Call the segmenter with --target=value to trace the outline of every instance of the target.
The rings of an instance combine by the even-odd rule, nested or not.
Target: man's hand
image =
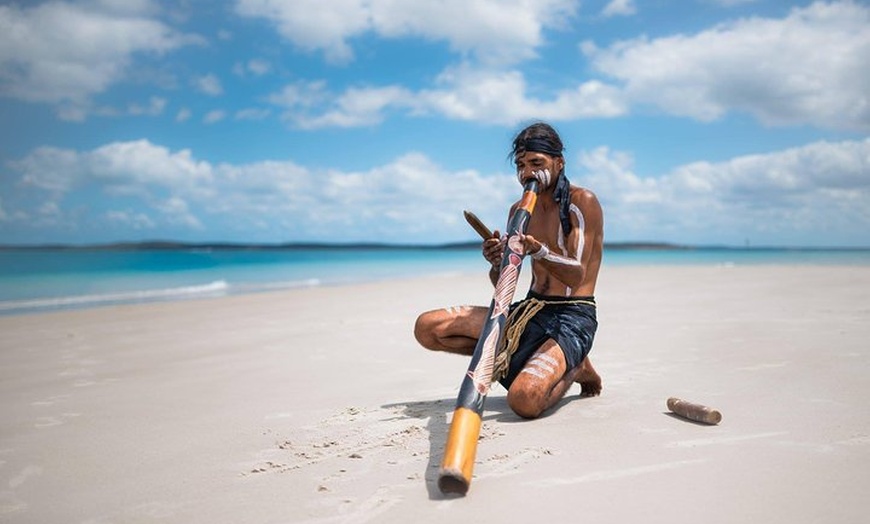
[[[506,238],[502,237],[499,231],[493,231],[493,236],[485,240],[482,245],[482,252],[485,259],[495,268],[499,268],[501,264],[503,254],[505,246]]]
[[[531,255],[540,251],[543,246],[543,244],[535,239],[532,235],[520,234],[520,239],[523,243],[525,250],[525,255]]]

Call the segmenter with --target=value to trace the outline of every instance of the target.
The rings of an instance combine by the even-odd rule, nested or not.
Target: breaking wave
[[[45,309],[75,308],[112,303],[127,303],[202,297],[221,296],[229,293],[230,286],[225,280],[219,280],[207,284],[160,289],[129,291],[125,292],[59,297],[40,298],[23,300],[0,301],[0,311],[36,310]]]
[[[264,283],[243,283],[231,285],[226,280],[217,280],[207,284],[155,289],[96,294],[0,301],[0,314],[31,311],[62,309],[76,309],[108,304],[135,303],[182,300],[187,299],[216,297],[229,295],[284,290],[306,287],[315,287],[321,285],[320,279],[306,279],[302,280]]]

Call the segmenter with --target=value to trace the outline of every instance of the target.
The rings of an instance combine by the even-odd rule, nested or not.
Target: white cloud
[[[218,96],[223,94],[223,88],[219,78],[213,74],[209,74],[207,75],[201,76],[194,79],[194,86],[201,92],[211,96]]]
[[[105,213],[104,216],[108,226],[113,227],[128,228],[137,231],[154,229],[157,225],[147,214],[130,210],[110,210]]]
[[[541,0],[534,2],[523,0],[420,0],[413,2],[401,0],[331,0],[329,9],[324,9],[320,0],[236,0],[236,10],[240,15],[267,19],[274,24],[281,35],[299,48],[310,51],[323,51],[328,59],[334,62],[346,62],[353,59],[354,53],[349,40],[371,32],[386,38],[418,37],[447,42],[453,51],[472,55],[485,62],[511,63],[535,56],[535,51],[543,42],[545,29],[561,28],[575,12],[579,3],[575,0]]]
[[[707,121],[719,118],[729,111],[748,112],[767,125],[792,125],[809,124],[837,129],[870,130],[870,8],[848,1],[827,3],[817,2],[805,8],[796,8],[784,19],[749,18],[718,26],[694,35],[679,35],[654,39],[641,38],[617,43],[602,50],[588,41],[581,47],[597,70],[622,82],[627,96],[635,102],[655,105],[669,113]]]
[[[650,104],[672,114],[710,122],[732,111],[750,113],[767,125],[810,125],[850,130],[870,129],[870,9],[851,2],[840,2],[795,9],[784,19],[751,18],[720,25],[694,35],[678,35],[651,40],[644,38],[620,42],[601,50],[588,41],[581,47],[598,71],[621,82],[617,87],[593,78],[543,96],[539,86],[529,86],[521,70],[485,67],[469,62],[445,69],[433,86],[414,91],[400,85],[351,87],[340,93],[331,93],[324,81],[298,82],[271,96],[270,101],[286,109],[284,119],[301,128],[376,126],[392,111],[408,115],[439,115],[452,119],[509,125],[533,119],[557,121],[625,116],[633,105]],[[626,14],[634,8],[631,2],[608,3],[609,12]]]
[[[167,104],[167,100],[161,97],[151,96],[146,104],[141,104],[137,102],[130,102],[125,109],[106,105],[95,105],[89,102],[81,104],[62,104],[57,107],[57,115],[59,119],[68,121],[81,122],[85,120],[90,116],[94,116],[110,118],[115,118],[125,116],[158,116],[162,114]]]
[[[473,207],[483,219],[503,221],[505,211],[518,192],[513,176],[488,176],[472,170],[449,172],[419,153],[408,153],[389,163],[363,171],[313,170],[288,161],[266,161],[240,165],[224,164],[215,165],[195,159],[189,150],[173,151],[143,140],[114,143],[86,152],[48,148],[39,149],[9,166],[18,177],[17,191],[36,192],[37,197],[25,201],[53,206],[55,228],[80,208],[83,201],[91,201],[89,213],[75,222],[98,228],[111,226],[115,232],[126,222],[133,231],[173,227],[177,230],[200,231],[211,237],[267,241],[299,239],[383,240],[388,233],[393,241],[421,242],[468,238],[468,230],[461,218],[461,209]],[[21,208],[26,199],[16,198],[5,224],[15,220],[14,211],[24,224],[38,215],[36,207]],[[477,196],[484,193],[491,196],[483,203]],[[85,199],[84,192],[97,190]]]
[[[177,113],[175,118],[176,122],[184,122],[190,119],[192,115],[192,111],[188,108],[181,108]]]
[[[329,9],[325,9],[319,0],[297,0],[290,2],[267,0],[238,0],[235,7],[239,14],[244,16],[266,18],[276,25],[280,34],[297,46],[306,50],[324,50],[331,60],[342,61],[350,59],[353,53],[346,39],[369,30],[371,24],[368,6],[361,0],[336,0],[331,3]]]
[[[203,118],[203,123],[208,124],[212,124],[220,122],[226,118],[226,112],[222,110],[213,110],[206,113]]]
[[[131,15],[155,15],[159,9],[152,0],[83,0],[77,3],[83,6],[88,6],[109,13]]]
[[[288,162],[262,162],[240,166],[222,165],[218,167],[219,191],[225,198],[208,200],[209,212],[220,215],[231,214],[251,225],[258,223],[265,228],[278,228],[277,234],[304,234],[315,239],[332,238],[346,240],[384,240],[415,242],[439,241],[467,237],[467,228],[461,218],[460,210],[473,206],[481,216],[503,220],[503,214],[517,193],[515,180],[508,176],[486,176],[474,171],[448,172],[421,153],[408,153],[387,164],[363,171],[313,170]],[[491,195],[485,203],[474,197],[484,193]]]
[[[138,188],[151,185],[167,187],[183,187],[208,182],[211,177],[211,167],[206,163],[195,161],[189,149],[173,153],[163,147],[157,146],[145,139],[128,142],[115,142],[81,154],[73,150],[48,147],[38,148],[24,158],[9,164],[12,169],[22,174],[21,181],[24,186],[33,187],[55,193],[65,193],[88,182],[94,182],[103,187],[126,193],[135,193]]]
[[[270,72],[272,68],[271,64],[267,61],[262,59],[253,59],[248,61],[247,66],[247,70],[256,75],[261,76],[266,74]]]
[[[494,228],[504,223],[505,211],[518,194],[515,178],[505,173],[484,174],[473,170],[448,171],[421,153],[407,153],[384,165],[357,171],[307,168],[288,160],[216,165],[196,159],[189,150],[173,151],[144,140],[114,143],[86,152],[41,147],[9,167],[17,177],[14,194],[4,195],[5,225],[39,219],[44,227],[61,227],[75,213],[91,212],[74,223],[100,228],[104,219],[117,226],[126,219],[132,228],[173,226],[176,231],[197,231],[213,238],[270,241],[325,239],[433,242],[471,238],[459,211],[470,208]],[[797,148],[737,158],[721,163],[698,162],[681,166],[658,178],[635,174],[630,154],[600,148],[579,154],[581,176],[571,178],[596,192],[604,207],[608,240],[660,240],[741,244],[748,238],[755,244],[787,244],[791,238],[816,238],[816,244],[869,245],[870,235],[870,141],[817,142]],[[84,191],[98,191],[86,199]]]
[[[270,103],[290,109],[297,108],[308,108],[316,106],[329,99],[331,95],[328,93],[325,81],[310,81],[308,82],[297,82],[286,86],[279,92],[270,95],[267,99]]]
[[[65,192],[76,183],[81,175],[81,165],[79,161],[79,154],[75,151],[50,147],[39,147],[21,160],[10,162],[10,167],[22,173],[21,183],[25,186],[31,186],[51,192]]]
[[[244,62],[239,61],[234,64],[232,70],[236,76],[243,77],[250,75],[257,77],[263,76],[271,72],[273,68],[272,64],[267,60],[259,58],[255,58]]]
[[[199,219],[190,211],[187,201],[176,195],[174,195],[166,199],[152,202],[152,206],[161,214],[163,219],[167,224],[172,226],[179,225],[189,229],[202,230],[203,226]]]
[[[614,152],[604,147],[582,153],[579,161],[586,174],[578,181],[597,192],[607,215],[608,230],[619,238],[634,240],[672,240],[692,243],[701,239],[728,244],[741,244],[744,239],[754,239],[755,243],[783,244],[790,238],[807,238],[806,233],[816,234],[817,244],[868,245],[870,239],[870,139],[835,143],[819,142],[796,148],[766,154],[740,157],[721,163],[698,162],[681,166],[660,178],[642,177],[634,172],[630,155]]]
[[[0,95],[27,101],[69,105],[63,109],[69,119],[80,119],[90,97],[104,91],[111,85],[124,78],[135,55],[139,53],[161,54],[185,45],[202,43],[201,37],[179,33],[151,16],[155,9],[150,1],[131,2],[103,1],[74,4],[66,2],[48,2],[32,8],[23,8],[13,5],[0,5]]]
[[[238,120],[257,121],[267,119],[271,114],[271,110],[260,108],[247,108],[237,111],[235,114],[235,119]]]
[[[414,91],[397,85],[376,87],[353,87],[338,95],[330,93],[325,82],[295,83],[269,97],[269,101],[287,109],[284,119],[301,128],[344,127],[370,126],[380,123],[390,111],[398,111],[410,115],[424,115],[437,114],[451,119],[510,125],[532,119],[563,121],[583,118],[612,117],[625,114],[628,109],[619,90],[597,81],[588,81],[574,88],[556,92],[548,100],[531,97],[523,74],[519,71],[495,71],[474,68],[466,64],[446,70],[439,76],[435,87]]]
[[[755,2],[758,0],[707,0],[707,1],[726,7],[731,7]]]
[[[602,14],[604,17],[623,16],[629,16],[635,14],[637,10],[634,0],[612,0],[602,9]]]
[[[493,71],[479,70],[472,67],[458,67],[446,71],[439,77],[439,88],[420,91],[416,96],[415,106],[419,111],[439,113],[451,118],[514,125],[525,120],[538,119],[561,121],[595,117],[613,117],[624,113],[627,109],[617,90],[596,81],[585,82],[572,89],[558,91],[550,99],[538,99],[531,96],[523,74],[518,71]]]
[[[151,97],[147,106],[143,106],[136,104],[131,104],[128,109],[128,113],[131,115],[139,115],[156,116],[162,114],[167,102],[166,99],[159,97]]]
[[[377,124],[383,120],[383,113],[387,108],[408,106],[411,102],[411,95],[406,89],[396,86],[389,86],[380,88],[351,88],[334,100],[332,107],[322,114],[313,116],[288,112],[285,117],[293,122],[296,126],[309,129],[327,127],[357,127]]]

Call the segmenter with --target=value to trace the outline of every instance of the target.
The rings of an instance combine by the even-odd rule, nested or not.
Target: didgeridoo
[[[520,236],[526,232],[536,202],[539,185],[538,180],[529,180],[524,185],[524,191],[519,205],[511,217],[507,229],[507,236],[499,273],[486,321],[481,331],[466,374],[461,384],[447,439],[441,468],[439,472],[438,487],[444,493],[465,494],[470,487],[485,400],[491,385],[495,357],[501,335],[504,330],[509,309],[516,287],[522,262],[525,252]]]

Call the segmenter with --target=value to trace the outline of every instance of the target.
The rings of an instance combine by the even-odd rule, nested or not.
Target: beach
[[[603,266],[597,291],[600,324],[591,357],[604,382],[602,396],[580,399],[577,385],[551,413],[535,421],[520,420],[505,404],[505,390],[496,384],[487,400],[471,490],[465,497],[444,497],[435,482],[449,423],[468,358],[425,351],[413,339],[414,320],[421,311],[456,304],[488,304],[493,290],[484,275],[440,275],[162,303],[134,304],[0,317],[0,522],[28,523],[203,522],[310,523],[523,521],[561,519],[604,522],[763,523],[865,522],[870,488],[870,266],[774,265]],[[724,419],[715,427],[689,422],[667,412],[669,396],[718,408]]]

